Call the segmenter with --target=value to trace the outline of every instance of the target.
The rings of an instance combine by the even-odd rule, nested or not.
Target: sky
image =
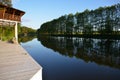
[[[77,12],[82,12],[87,9],[92,10],[96,9],[100,7],[109,6],[119,3],[120,3],[120,0],[12,0],[13,7],[20,10],[25,11],[25,15],[22,18],[22,26],[26,26],[31,28],[36,29],[40,28],[41,25],[46,22],[58,18],[63,15],[73,13],[71,14],[75,14]]]

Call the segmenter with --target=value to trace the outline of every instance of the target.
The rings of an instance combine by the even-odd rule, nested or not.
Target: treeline
[[[19,26],[19,36],[32,36],[36,35],[36,30],[25,26],[21,26],[20,28]]]
[[[105,7],[99,7],[98,9],[94,10],[90,10],[86,9],[84,12],[78,13],[78,11],[75,15],[71,14],[62,16],[57,19],[55,19],[51,21],[45,23],[41,25],[41,26],[37,31],[38,34],[42,34],[57,35],[119,35],[120,33],[120,4],[116,4],[116,5]]]

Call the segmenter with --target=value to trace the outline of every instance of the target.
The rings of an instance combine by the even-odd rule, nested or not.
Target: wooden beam
[[[14,21],[12,20],[0,19],[0,21],[11,22],[15,22],[13,23],[17,22],[20,23],[20,21]]]

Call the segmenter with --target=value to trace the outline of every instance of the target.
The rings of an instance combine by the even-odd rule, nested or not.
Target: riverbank
[[[120,34],[40,34],[36,37],[43,36],[51,36],[64,37],[78,37],[87,38],[91,38],[104,39],[120,39]]]
[[[0,41],[0,80],[42,80],[42,68],[28,53],[18,44],[13,44],[5,42]]]

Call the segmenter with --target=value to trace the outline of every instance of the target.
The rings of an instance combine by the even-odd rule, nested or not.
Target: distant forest
[[[32,36],[36,35],[36,30],[25,26],[21,26],[20,28],[19,26],[19,36]]]
[[[111,6],[103,7],[99,7],[99,8],[94,10],[90,10],[86,9],[85,11],[80,13],[78,12],[74,15],[75,14],[71,14],[65,15],[53,20],[42,24],[38,30],[37,29],[38,36],[39,34],[56,35],[119,35],[120,33],[120,5],[119,3]]]
[[[7,41],[8,41],[12,40],[15,36],[15,30],[14,26],[9,26],[11,25],[7,26],[0,26],[0,40]],[[31,36],[36,35],[36,30],[34,30],[34,29],[23,26],[22,27],[19,23],[18,25],[18,34],[19,38],[25,36]]]

